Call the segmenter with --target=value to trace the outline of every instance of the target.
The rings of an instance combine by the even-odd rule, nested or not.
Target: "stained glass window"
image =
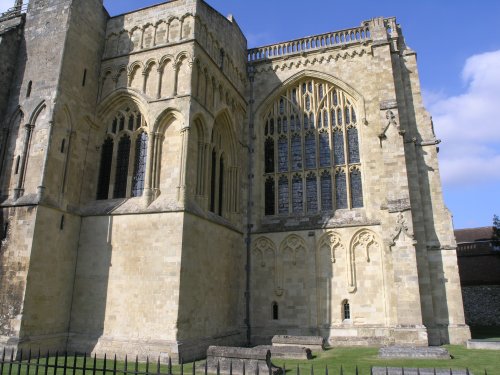
[[[117,125],[118,121],[116,117],[113,121],[112,125],[112,129],[111,131],[112,133],[116,133],[117,131]]]
[[[289,212],[289,186],[288,179],[286,176],[282,176],[279,178],[278,187],[278,210],[279,214],[288,214]]]
[[[350,306],[348,301],[344,301],[343,306],[343,319],[345,320],[350,319]]]
[[[265,215],[274,215],[275,213],[275,187],[274,178],[270,177],[269,176],[266,180],[265,185]]]
[[[321,210],[324,212],[333,210],[332,197],[332,181],[330,173],[328,171],[324,171],[321,175],[320,183],[321,187]]]
[[[144,186],[146,167],[146,161],[148,142],[148,137],[146,133],[142,132],[136,139],[136,148],[134,168],[134,173],[132,181],[132,196],[135,197],[141,196],[143,192]]]
[[[136,128],[135,128],[136,130],[140,128],[142,125],[142,117],[141,113],[139,113],[137,114],[136,123]]]
[[[311,78],[284,90],[275,102],[269,105],[267,120],[262,125],[264,156],[264,176],[263,186],[265,190],[266,214],[271,213],[271,181],[267,178],[272,178],[275,195],[274,201],[275,205],[274,214],[311,214],[318,211],[327,212],[339,208],[343,209],[363,206],[359,141],[359,136],[355,108],[356,102],[346,93],[331,83],[315,78]]]
[[[100,167],[97,194],[97,199],[108,199],[109,186],[110,182],[112,160],[113,156],[113,141],[111,138],[107,138],[104,143],[101,150],[101,162]]]
[[[329,167],[330,165],[330,153],[329,136],[328,132],[324,131],[319,134],[319,149],[320,167]]]
[[[122,198],[126,197],[127,191],[127,182],[129,162],[130,151],[131,143],[130,137],[125,133],[120,139],[118,146],[117,160],[116,167],[115,183],[114,188],[114,198]]]
[[[297,170],[301,170],[302,168],[302,151],[301,140],[300,136],[296,134],[292,138],[291,146],[292,158],[292,170],[296,171]]]
[[[302,177],[298,175],[294,175],[292,179],[292,212],[295,213],[299,213],[303,212],[303,190]]]
[[[119,120],[119,131],[120,131],[124,130],[125,120],[125,119],[122,115]]]
[[[130,116],[128,119],[128,130],[133,131],[134,129],[134,124],[135,120],[134,116]]]
[[[333,141],[334,145],[334,159],[335,165],[341,165],[345,164],[344,143],[344,138],[343,134],[341,130],[337,130],[335,131],[334,132],[334,137]]]
[[[278,171],[280,172],[284,172],[288,171],[288,142],[287,138],[283,136],[279,138],[278,143]]]
[[[311,173],[307,175],[306,182],[307,205],[307,212],[310,213],[315,213],[319,210],[318,209],[317,184],[316,175],[312,173]]]
[[[344,171],[338,171],[335,176],[335,191],[336,209],[343,209],[348,208],[347,201],[347,187],[346,176]]]
[[[271,137],[266,140],[265,147],[265,171],[266,173],[270,173],[274,172],[274,141]]]
[[[316,166],[316,143],[315,134],[311,132],[306,133],[305,142],[305,160],[306,168],[308,169],[315,168]]]
[[[348,141],[349,157],[349,162],[352,163],[358,163],[360,162],[359,153],[358,134],[357,129],[358,128],[352,127],[347,130]]]
[[[351,204],[353,208],[359,208],[363,207],[362,185],[361,172],[357,169],[353,169],[350,174],[351,190]]]

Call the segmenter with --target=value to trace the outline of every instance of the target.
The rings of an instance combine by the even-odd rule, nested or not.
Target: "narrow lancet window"
[[[344,138],[343,134],[341,130],[338,130],[334,132],[334,140],[333,138],[334,146],[334,157],[335,165],[341,165],[345,164],[344,143]]]
[[[316,213],[318,210],[317,181],[316,176],[314,173],[310,173],[307,175],[306,182],[307,207],[307,212],[310,213]]]
[[[353,208],[359,208],[363,207],[362,181],[361,176],[361,172],[357,169],[353,169],[350,174],[351,190],[351,204]]]
[[[292,179],[292,212],[295,213],[302,213],[303,211],[303,190],[302,177],[299,175],[294,175]]]
[[[348,145],[349,153],[349,162],[352,163],[359,163],[360,161],[359,152],[358,133],[357,128],[353,127],[352,127],[347,130]]]
[[[132,181],[132,196],[137,197],[142,195],[144,189],[144,185],[146,168],[146,162],[148,142],[148,137],[146,133],[143,132],[137,137],[136,142],[135,158],[134,169],[134,173]]]
[[[335,193],[336,207],[338,209],[344,209],[348,208],[347,201],[347,194],[346,175],[344,171],[338,170],[335,176],[335,189],[336,195]]]
[[[266,180],[265,185],[265,215],[274,215],[275,213],[275,183],[273,178],[269,176]]]
[[[268,173],[273,173],[274,171],[274,140],[271,138],[267,138],[265,144],[265,172]]]
[[[279,214],[288,214],[289,212],[289,184],[288,179],[286,176],[282,176],[279,178],[278,187],[278,210]]]
[[[102,146],[101,151],[101,161],[100,165],[98,185],[97,190],[97,199],[108,199],[109,187],[110,181],[112,160],[113,154],[113,141],[111,138],[107,138]]]
[[[131,145],[130,137],[125,133],[121,138],[118,145],[118,151],[117,158],[115,180],[114,191],[113,198],[122,198],[126,197],[127,189],[127,182],[129,162],[130,149]]]
[[[305,162],[306,164],[306,168],[310,169],[316,167],[316,141],[315,134],[311,132],[307,134],[305,140],[305,154],[306,158]]]
[[[325,212],[333,210],[332,197],[332,180],[331,175],[328,171],[324,171],[321,176],[321,181],[320,179],[321,187],[321,211]]]

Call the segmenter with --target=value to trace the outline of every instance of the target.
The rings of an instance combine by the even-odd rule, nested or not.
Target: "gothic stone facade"
[[[1,218],[3,231],[0,258],[0,343],[8,347],[181,357],[188,359],[202,356],[209,344],[236,345],[266,343],[275,334],[323,335],[331,345],[429,345],[463,342],[470,336],[464,318],[452,224],[442,196],[435,137],[430,117],[422,105],[415,52],[408,47],[394,18],[376,18],[350,29],[249,50],[235,19],[223,17],[202,0],[175,0],[110,18],[100,0],[31,0],[26,14],[15,14],[0,23]]]

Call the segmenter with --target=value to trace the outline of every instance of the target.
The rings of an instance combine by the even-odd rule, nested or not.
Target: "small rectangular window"
[[[87,69],[84,69],[82,81],[82,87],[84,87],[86,83],[86,81]]]
[[[60,230],[63,230],[64,229],[65,217],[66,216],[62,215],[60,221]]]

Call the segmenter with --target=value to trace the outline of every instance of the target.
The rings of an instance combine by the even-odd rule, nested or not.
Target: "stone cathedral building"
[[[430,118],[422,103],[415,52],[407,46],[395,18],[375,18],[352,28],[251,49],[234,18],[224,17],[202,0],[174,0],[111,18],[100,0],[33,0],[2,15],[0,23],[0,181],[2,242],[0,256],[0,343],[7,347],[181,357],[186,360],[201,357],[209,344],[238,345],[266,343],[275,334],[322,335],[330,345],[433,345],[464,342],[470,335],[464,319],[452,223],[443,201],[437,156],[437,143]]]

